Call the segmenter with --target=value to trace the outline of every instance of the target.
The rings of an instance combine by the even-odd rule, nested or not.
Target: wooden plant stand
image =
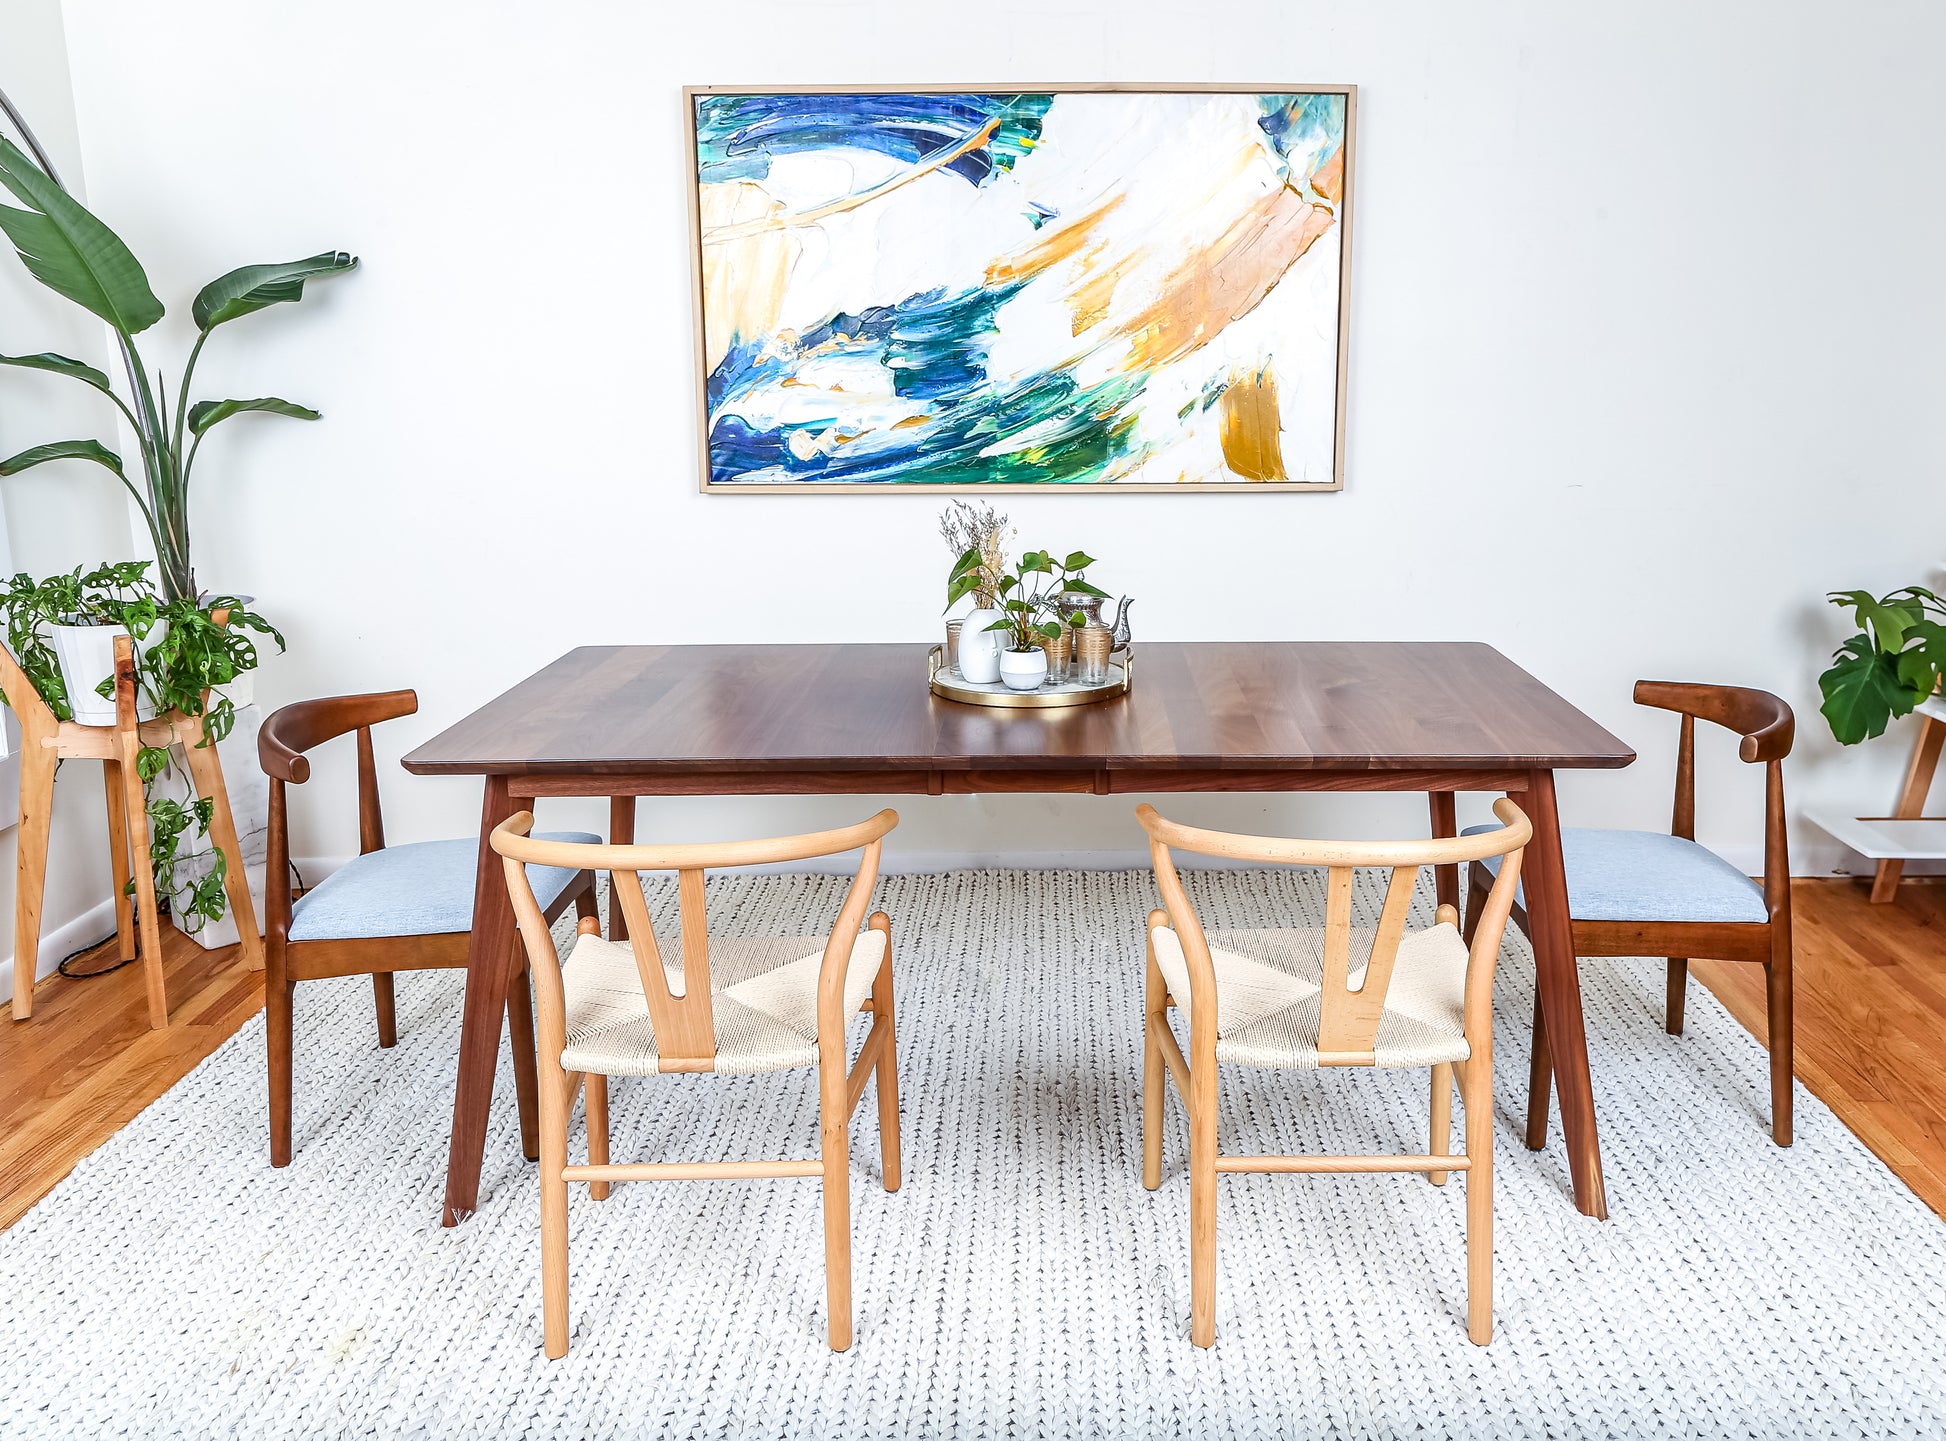
[[[58,720],[8,649],[0,644],[0,684],[19,720],[22,733],[12,1015],[17,1022],[31,1018],[56,766],[64,759],[97,759],[103,761],[119,954],[123,960],[143,959],[151,1026],[163,1030],[169,1023],[144,787],[136,766],[141,747],[181,744],[197,793],[215,803],[209,834],[227,862],[225,888],[238,925],[242,953],[251,968],[263,967],[263,951],[216,747],[202,747],[202,719],[179,711],[138,722],[132,642],[124,636],[115,641],[117,722],[112,728]],[[133,907],[126,892],[132,876],[135,893]]]
[[[1806,818],[1849,847],[1877,863],[1870,898],[1873,903],[1893,902],[1907,861],[1946,859],[1946,817],[1922,814],[1946,741],[1946,696],[1934,695],[1915,709],[1921,725],[1902,786],[1891,815],[1858,817],[1816,812]]]

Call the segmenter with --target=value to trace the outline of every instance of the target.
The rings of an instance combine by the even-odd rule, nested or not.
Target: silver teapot
[[[1065,619],[1078,612],[1083,615],[1087,626],[1111,630],[1113,634],[1112,653],[1127,650],[1132,639],[1129,617],[1132,596],[1121,597],[1115,603],[1115,612],[1104,622],[1101,613],[1104,603],[1101,597],[1075,592],[1062,592],[1055,597]]]

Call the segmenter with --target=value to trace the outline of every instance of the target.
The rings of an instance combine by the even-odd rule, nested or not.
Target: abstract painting
[[[1265,93],[1185,86],[1048,88],[1034,91],[690,89],[704,489],[712,491],[1061,486],[1101,489],[1338,489],[1342,479],[1347,277],[1355,92],[1349,85]]]

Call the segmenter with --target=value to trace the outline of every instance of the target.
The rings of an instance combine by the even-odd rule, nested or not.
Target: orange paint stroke
[[[1312,190],[1334,204],[1342,200],[1344,169],[1344,150],[1342,144],[1312,175],[1309,182]]]
[[[1268,482],[1288,480],[1281,451],[1281,421],[1274,376],[1268,367],[1234,374],[1222,395],[1220,441],[1226,464],[1233,473],[1247,480]]]
[[[1078,254],[1088,242],[1095,226],[1124,202],[1122,194],[1113,194],[1055,228],[1042,231],[1024,246],[991,262],[985,271],[984,283],[989,289],[1029,279]]]

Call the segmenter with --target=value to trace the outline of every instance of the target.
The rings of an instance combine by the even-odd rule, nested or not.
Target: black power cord
[[[140,959],[139,937],[135,954],[125,959],[117,958],[113,964],[90,970],[71,969],[72,964],[81,957],[108,945],[116,937],[112,934],[98,941],[86,944],[63,958],[57,966],[57,974],[68,979],[92,979],[111,974]],[[291,860],[289,867],[297,892],[301,893],[306,889],[296,862]],[[168,911],[167,898],[158,898],[158,913]]]

